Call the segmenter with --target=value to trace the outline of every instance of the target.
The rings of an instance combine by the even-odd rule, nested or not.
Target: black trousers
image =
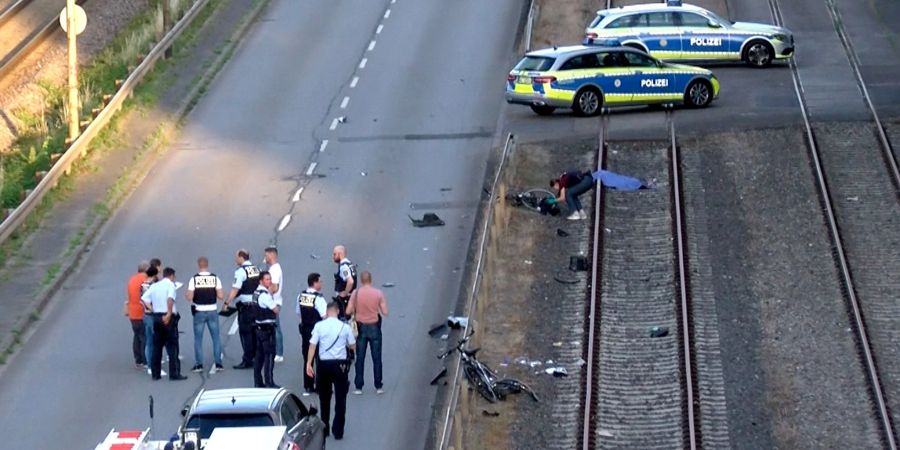
[[[159,378],[161,373],[161,364],[163,347],[166,351],[169,359],[169,378],[180,376],[180,362],[178,359],[179,348],[178,341],[178,323],[180,319],[180,315],[173,315],[168,325],[163,324],[163,314],[153,314],[153,347],[151,365],[151,373],[154,378]]]
[[[311,336],[314,326],[308,326],[301,324],[298,327],[302,343],[302,358],[304,362],[304,367],[309,363],[308,356]],[[304,368],[303,373],[303,385],[305,390],[315,390],[316,388],[315,378],[308,376]]]
[[[255,346],[254,371],[254,381],[255,387],[274,387],[275,385],[273,377],[276,337],[275,323],[271,324],[254,324]]]
[[[134,360],[136,365],[148,364],[149,362],[145,360],[145,333],[143,321],[142,319],[136,320],[130,320],[133,333],[133,341],[132,343]]]
[[[247,366],[254,366],[255,347],[256,339],[254,335],[254,318],[251,313],[251,309],[238,303],[238,316],[239,334],[243,352],[241,364]]]
[[[348,375],[341,368],[347,362],[343,360],[323,360],[319,359],[317,369],[318,393],[321,411],[321,417],[326,427],[326,436],[329,429],[335,438],[342,438],[344,434],[346,407],[346,401],[349,389]],[[335,411],[333,423],[329,428],[332,392],[334,393],[335,401]]]

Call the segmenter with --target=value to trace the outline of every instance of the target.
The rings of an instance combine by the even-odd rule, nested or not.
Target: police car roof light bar
[[[673,6],[678,7],[682,6],[682,1],[680,0],[666,0],[666,4],[671,7]]]

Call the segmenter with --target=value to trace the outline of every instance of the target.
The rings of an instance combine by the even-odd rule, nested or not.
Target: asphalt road
[[[68,448],[92,448],[111,428],[147,426],[147,395],[155,396],[157,437],[176,429],[181,406],[200,388],[252,386],[252,372],[230,370],[241,354],[237,336],[226,338],[226,371],[215,376],[191,374],[185,382],[156,381],[132,368],[129,323],[119,314],[126,280],[139,260],[157,256],[177,269],[181,281],[193,274],[195,257],[209,255],[213,269],[227,285],[231,280],[233,252],[246,246],[259,263],[263,246],[277,241],[285,274],[286,312],[283,318],[287,362],[276,366],[275,382],[299,390],[301,367],[293,297],[303,288],[307,272],[321,272],[331,294],[331,247],[338,242],[347,245],[350,257],[364,269],[372,270],[377,284],[389,281],[397,285],[385,291],[393,314],[385,321],[385,395],[375,396],[369,371],[365,396],[351,396],[345,441],[329,443],[329,448],[421,448],[425,442],[434,394],[427,383],[440,367],[434,356],[440,343],[429,340],[426,330],[455,307],[490,146],[502,100],[502,86],[521,11],[520,0],[440,2],[416,0],[337,2],[275,0],[190,116],[179,139],[137,192],[110,222],[78,274],[65,285],[30,339],[0,380],[0,432],[4,448],[57,448],[62,436]],[[179,298],[185,373],[193,364],[193,340],[186,302]],[[448,223],[444,228],[411,228],[407,214],[420,215],[426,210],[436,212]],[[300,186],[305,188],[298,202],[293,201]],[[206,369],[211,364],[208,339]]]

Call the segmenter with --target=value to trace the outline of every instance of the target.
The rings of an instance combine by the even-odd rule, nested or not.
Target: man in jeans
[[[191,304],[193,316],[195,364],[191,371],[197,373],[203,371],[203,335],[204,327],[208,329],[212,340],[214,363],[209,373],[213,374],[224,369],[222,362],[222,356],[220,340],[217,301],[224,299],[224,294],[221,281],[217,276],[208,270],[208,259],[202,256],[197,259],[198,273],[190,278],[185,296]]]
[[[149,359],[147,359],[145,352],[145,339],[146,333],[144,321],[144,308],[141,300],[142,290],[142,286],[147,279],[146,271],[150,266],[148,262],[143,261],[138,264],[137,272],[130,277],[127,283],[127,299],[124,305],[124,315],[129,318],[133,332],[132,347],[135,366],[138,370],[143,370],[148,367]]]
[[[355,318],[358,325],[357,350],[357,358],[355,364],[355,395],[361,395],[364,382],[364,370],[367,345],[371,346],[374,377],[374,384],[377,394],[383,394],[382,363],[381,355],[382,351],[382,342],[381,319],[389,314],[383,292],[372,286],[372,274],[365,270],[360,276],[361,286],[351,295],[347,311],[348,316],[355,314]]]
[[[564,173],[558,178],[551,179],[549,184],[551,188],[557,192],[557,202],[565,201],[570,212],[567,220],[583,220],[587,218],[587,215],[584,211],[579,197],[591,189],[594,185],[594,180],[590,172],[569,171]]]

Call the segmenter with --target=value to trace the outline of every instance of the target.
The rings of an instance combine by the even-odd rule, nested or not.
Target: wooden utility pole
[[[72,142],[77,138],[80,133],[78,87],[77,75],[76,16],[76,5],[75,0],[66,0],[66,15],[68,47],[68,92],[69,138]]]

